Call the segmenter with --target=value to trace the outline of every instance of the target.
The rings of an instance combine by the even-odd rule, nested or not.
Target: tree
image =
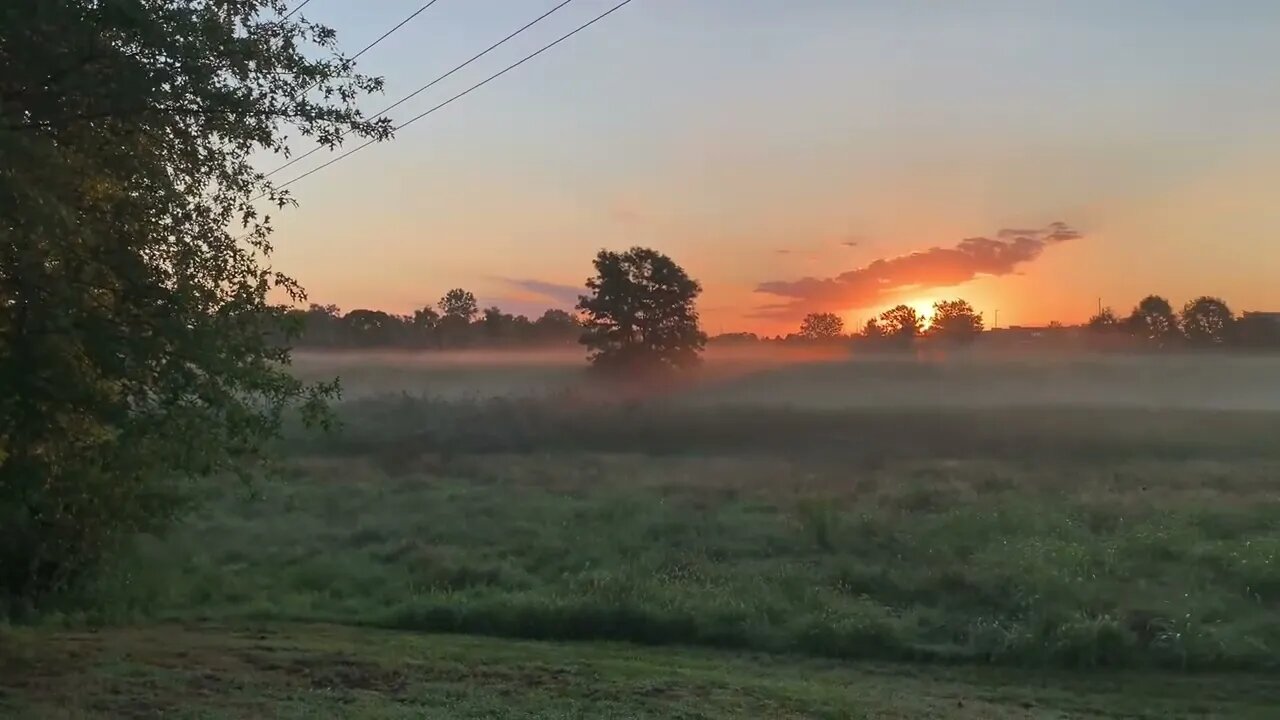
[[[562,344],[577,343],[581,333],[581,326],[575,317],[567,311],[556,309],[548,309],[538,319],[533,322],[533,335],[536,342],[547,344]]]
[[[923,324],[922,320],[914,308],[906,305],[898,305],[882,313],[880,317],[880,325],[884,331],[884,336],[888,339],[903,345],[909,345],[921,334]]]
[[[577,308],[584,316],[584,330],[580,342],[589,349],[589,358],[594,367],[607,371],[640,372],[657,369],[686,368],[696,364],[707,338],[699,328],[695,301],[702,287],[668,256],[648,248],[635,247],[626,252],[600,251],[593,262],[596,274],[586,281],[587,294],[580,296]]]
[[[801,337],[811,340],[829,340],[837,338],[843,334],[844,324],[842,319],[834,313],[825,312],[821,313],[810,313],[803,318],[799,333]]]
[[[928,334],[944,341],[957,344],[965,344],[973,342],[982,332],[984,328],[983,319],[967,301],[958,299],[949,301],[937,301],[933,307],[934,311]]]
[[[440,340],[438,333],[441,317],[439,313],[431,306],[424,306],[414,312],[409,321],[411,335],[412,339],[411,344],[418,347],[425,347],[439,344]]]
[[[306,311],[298,310],[290,312],[298,321],[298,333],[294,341],[300,345],[304,344],[323,347],[334,347],[342,344],[344,336],[341,319],[341,310],[335,305],[322,305],[311,303]],[[286,335],[282,335],[276,342],[283,342],[291,339]]]
[[[388,138],[391,123],[363,119],[356,102],[382,83],[355,73],[353,62],[336,54],[335,34],[298,16],[286,18],[283,0],[61,0],[0,3],[0,312],[0,601],[31,604],[86,577],[105,554],[135,531],[159,529],[182,508],[184,479],[233,471],[247,474],[264,465],[288,408],[300,405],[307,420],[321,420],[332,385],[305,385],[288,371],[289,351],[279,340],[300,325],[274,298],[304,301],[301,287],[269,266],[271,220],[253,202],[261,196],[275,208],[293,203],[252,164],[264,154],[286,152],[287,137],[311,137],[332,148],[343,137]]]
[[[1232,339],[1235,320],[1233,313],[1222,299],[1205,296],[1186,303],[1180,315],[1180,325],[1184,336],[1191,344],[1202,347],[1220,346]]]
[[[886,333],[884,328],[879,324],[875,318],[872,318],[867,320],[861,332],[861,336],[867,340],[876,341],[883,339]]]
[[[515,326],[515,317],[509,314],[504,313],[497,306],[491,306],[483,311],[482,316],[479,323],[487,339],[491,342],[502,342],[512,339]]]
[[[445,320],[472,322],[479,313],[477,301],[474,295],[470,292],[458,287],[447,292],[439,302],[439,308]]]
[[[441,318],[440,314],[432,306],[425,306],[415,311],[411,319],[411,323],[414,329],[420,333],[429,333],[437,327]]]
[[[398,339],[400,322],[396,317],[381,311],[362,309],[357,309],[346,314],[342,319],[347,344],[358,347],[375,347],[391,345]]]
[[[1158,347],[1164,347],[1178,334],[1178,325],[1169,301],[1160,296],[1152,295],[1143,299],[1134,309],[1125,323],[1130,333]]]
[[[456,347],[469,345],[471,338],[471,325],[479,311],[475,296],[470,292],[460,288],[456,288],[447,292],[441,299],[438,304],[442,314],[438,324],[438,334],[442,345]]]
[[[1110,307],[1106,307],[1101,309],[1087,321],[1086,327],[1092,332],[1097,333],[1109,333],[1114,332],[1120,329],[1121,324],[1119,319]]]

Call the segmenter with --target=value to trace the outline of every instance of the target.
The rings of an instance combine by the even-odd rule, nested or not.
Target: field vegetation
[[[1234,710],[1245,715],[1275,687],[1256,673],[1274,673],[1280,654],[1280,445],[1274,443],[1280,412],[1198,401],[1204,385],[1228,382],[1203,358],[1150,364],[1109,360],[1025,361],[828,360],[798,365],[741,356],[708,363],[695,383],[636,386],[625,399],[605,399],[601,383],[548,355],[514,371],[497,357],[447,361],[368,355],[303,358],[299,371],[316,379],[337,371],[353,397],[336,407],[341,430],[329,436],[286,431],[283,478],[244,485],[216,477],[188,487],[195,512],[171,533],[141,539],[81,597],[37,619],[55,649],[84,625],[186,627],[196,645],[227,643],[221,628],[261,627],[306,647],[313,625],[400,631],[544,641],[626,643],[794,658],[793,663],[907,662],[941,678],[958,665],[997,674],[1035,667],[1055,684],[1079,671],[1124,670],[1146,685],[1170,674],[1232,673],[1220,682],[1247,688]],[[1047,384],[1122,385],[1127,375],[1131,392],[1109,404],[1061,401],[1015,390]],[[879,704],[767,704],[759,706],[838,718]],[[1265,359],[1238,359],[1234,383],[1262,382]],[[893,404],[861,390],[897,384],[921,393]],[[690,709],[716,718],[709,701],[653,707]],[[364,649],[360,663],[387,666],[384,650]],[[443,648],[497,648],[480,641],[441,640]],[[1200,694],[1201,709],[1217,712],[1229,706]],[[585,700],[556,696],[570,708],[594,707]],[[299,702],[286,682],[280,708]],[[386,392],[390,376],[412,392]],[[703,662],[681,650],[671,662]],[[920,714],[939,712],[926,696]],[[349,639],[351,630],[315,630]],[[942,390],[929,407],[929,383]],[[999,396],[973,402],[982,389]]]

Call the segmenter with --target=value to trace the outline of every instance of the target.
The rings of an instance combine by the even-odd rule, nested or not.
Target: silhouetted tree
[[[695,301],[702,287],[667,256],[651,249],[636,247],[626,252],[600,251],[593,262],[597,274],[585,281],[588,293],[580,297],[577,309],[583,313],[585,330],[580,341],[590,350],[589,359],[595,367],[605,370],[629,372],[668,368],[684,368],[696,364],[707,337],[699,328]]]
[[[1085,326],[1092,332],[1099,333],[1106,333],[1118,331],[1121,326],[1121,322],[1110,306],[1102,309],[1097,313],[1090,317]]]
[[[723,333],[713,336],[708,339],[708,344],[727,345],[747,345],[759,343],[761,339],[755,333],[747,332],[731,332],[729,333]]]
[[[984,328],[983,319],[966,300],[956,299],[957,300],[935,302],[933,307],[934,311],[928,334],[948,343],[965,344],[973,342],[982,332]]]
[[[865,324],[860,334],[864,339],[875,341],[882,340],[886,333],[884,328],[879,324],[875,318],[871,318]]]
[[[438,324],[438,335],[443,346],[457,347],[469,345],[472,338],[471,325],[479,311],[475,296],[470,292],[460,288],[456,288],[447,292],[438,303],[442,315]]]
[[[581,332],[581,326],[577,319],[569,312],[558,309],[549,309],[533,322],[533,333],[537,342],[545,344],[565,344],[576,343],[579,339]]]
[[[829,340],[837,338],[843,334],[844,322],[837,314],[827,312],[810,313],[803,318],[800,328],[799,334],[802,338],[810,340]]]
[[[415,347],[422,347],[439,346],[440,340],[438,332],[441,319],[441,315],[432,306],[424,306],[414,312],[408,323],[410,327],[409,335],[411,339],[408,344]]]
[[[342,317],[342,325],[345,331],[347,344],[359,347],[379,347],[393,344],[398,338],[398,330],[401,323],[399,319],[385,312],[365,309],[356,309]]]
[[[500,343],[509,341],[513,339],[515,328],[515,320],[514,316],[504,313],[495,305],[484,310],[478,323],[486,338],[492,343]]]
[[[455,320],[464,320],[469,323],[475,318],[479,311],[475,296],[470,292],[460,288],[456,288],[447,292],[440,300],[438,305],[444,318],[451,318]]]
[[[1186,303],[1180,315],[1180,323],[1183,334],[1190,344],[1200,347],[1208,347],[1224,345],[1231,340],[1235,322],[1234,316],[1226,303],[1218,298],[1205,296]]]
[[[341,310],[335,305],[320,305],[311,303],[306,311],[294,311],[301,323],[297,340],[299,345],[303,344],[322,347],[336,347],[346,343],[346,333],[341,318]]]
[[[879,319],[881,327],[884,331],[884,337],[896,344],[905,345],[911,344],[922,332],[923,322],[916,310],[908,305],[898,305],[882,313]]]
[[[1168,300],[1160,296],[1152,295],[1143,299],[1134,309],[1125,323],[1129,332],[1157,347],[1165,347],[1178,336],[1178,323]]]

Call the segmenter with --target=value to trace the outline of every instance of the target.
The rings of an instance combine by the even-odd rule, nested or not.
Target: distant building
[[[1280,327],[1280,312],[1264,311],[1245,311],[1242,315],[1244,319],[1261,319],[1266,320]]]

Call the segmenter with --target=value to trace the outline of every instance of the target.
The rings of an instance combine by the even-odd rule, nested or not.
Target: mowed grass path
[[[1052,718],[1272,718],[1280,699],[1277,683],[1243,675],[1175,677],[1136,673],[1078,674],[824,662],[810,659],[694,650],[646,649],[612,643],[537,643],[324,626],[271,624],[254,626],[172,625],[111,629],[93,633],[22,630],[0,632],[0,716],[34,720],[142,718],[360,718],[464,720],[470,718],[688,718],[951,718],[981,720]]]

